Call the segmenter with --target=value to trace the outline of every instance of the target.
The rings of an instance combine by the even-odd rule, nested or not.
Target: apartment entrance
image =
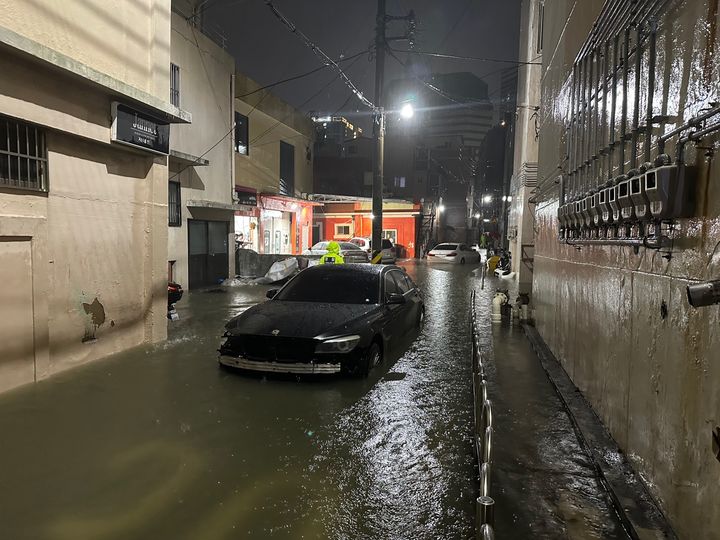
[[[188,248],[189,254],[188,261],[189,289],[217,284],[221,281],[228,278],[228,267],[229,263],[228,254],[228,222],[222,221],[188,220]]]

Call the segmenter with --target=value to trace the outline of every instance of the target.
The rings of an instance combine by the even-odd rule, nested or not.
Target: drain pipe
[[[616,140],[615,135],[615,120],[617,105],[617,86],[618,78],[617,74],[619,67],[618,62],[620,41],[619,35],[614,37],[613,56],[613,66],[612,85],[613,87],[611,105],[610,126],[609,159],[608,178],[609,179],[613,178],[613,176]]]
[[[622,90],[623,94],[622,109],[622,114],[620,130],[620,154],[619,173],[622,175],[625,171],[625,146],[627,131],[627,111],[628,105],[627,101],[628,81],[628,75],[629,71],[628,67],[629,57],[630,35],[630,28],[625,29],[622,66],[623,64],[623,77]]]

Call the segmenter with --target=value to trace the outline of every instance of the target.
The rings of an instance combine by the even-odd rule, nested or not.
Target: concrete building
[[[240,248],[249,248],[264,254],[298,254],[311,245],[312,207],[319,204],[306,199],[313,189],[313,148],[315,129],[313,122],[291,106],[266,91],[257,91],[260,87],[254,80],[236,73],[235,112],[235,187],[241,208],[236,213],[236,234]]]
[[[719,435],[720,431],[720,306],[693,309],[688,303],[686,285],[720,278],[720,161],[717,157],[720,90],[720,29],[717,0],[655,3],[611,1],[581,3],[545,2],[537,191],[536,195],[533,294],[537,329],[583,394],[602,419],[671,522],[679,538],[720,538]],[[602,221],[601,227],[567,225],[560,228],[557,211],[568,204],[581,202],[605,189],[627,199],[622,189],[629,180],[632,194],[651,196],[659,181],[667,182],[678,201],[692,202],[686,212],[680,206],[651,206],[655,220],[637,219],[640,202],[611,201],[636,213]],[[682,186],[669,177],[681,170],[688,182]],[[642,189],[635,191],[637,178],[645,178]],[[524,160],[532,164],[532,152]]]
[[[115,4],[76,2],[17,2],[0,0],[0,272],[4,283],[0,291],[0,391],[47,377],[68,368],[144,343],[166,338],[167,260],[167,163],[169,123],[190,123],[191,115],[170,103],[170,3],[164,0]]]
[[[542,59],[542,13],[544,4],[542,0],[524,0],[521,9],[520,36],[520,62],[527,62],[517,69],[518,74],[513,175],[511,180],[509,194],[510,198],[507,235],[512,263],[512,270],[516,273],[520,292],[530,292],[532,285],[533,259],[534,251],[533,207],[530,202],[532,193],[537,184],[537,162],[539,131],[539,115],[541,68]]]
[[[323,117],[314,117],[313,121],[315,124],[316,134],[314,147],[315,157],[324,156],[340,157],[346,155],[346,142],[362,137],[363,132],[361,128],[349,122],[346,118],[339,116],[325,116]]]
[[[168,194],[168,278],[190,289],[214,284],[234,274],[234,217],[237,207],[234,203],[234,158],[233,154],[234,92],[235,61],[232,57],[199,29],[191,17],[192,11],[184,6],[175,4],[173,8],[171,27],[171,100],[192,113],[194,121],[191,125],[180,125],[171,127]]]

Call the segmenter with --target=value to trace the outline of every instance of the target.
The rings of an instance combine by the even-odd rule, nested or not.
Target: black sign
[[[124,104],[113,103],[113,112],[112,141],[133,146],[152,152],[167,155],[169,151],[169,123],[157,119],[145,113]]]
[[[251,206],[257,206],[257,193],[253,192],[236,189],[238,200],[238,204],[242,205]]]

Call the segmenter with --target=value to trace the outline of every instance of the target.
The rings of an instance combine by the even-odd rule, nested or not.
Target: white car
[[[441,243],[427,253],[427,263],[452,263],[456,264],[475,263],[480,262],[480,253],[471,249],[467,245],[460,243]]]
[[[336,243],[338,243],[345,263],[365,263],[369,262],[369,255],[354,243],[341,241]],[[320,256],[324,255],[328,252],[327,247],[330,241],[322,241],[314,245],[309,249],[302,252],[302,255]]]
[[[351,243],[355,244],[368,254],[370,251],[370,239],[362,237],[354,237],[350,239]]]
[[[386,264],[395,264],[397,259],[396,248],[390,240],[385,238],[386,239],[382,239],[382,254],[381,263]],[[355,237],[350,239],[350,242],[356,245],[369,254],[372,255],[371,245],[371,241],[369,238]]]

